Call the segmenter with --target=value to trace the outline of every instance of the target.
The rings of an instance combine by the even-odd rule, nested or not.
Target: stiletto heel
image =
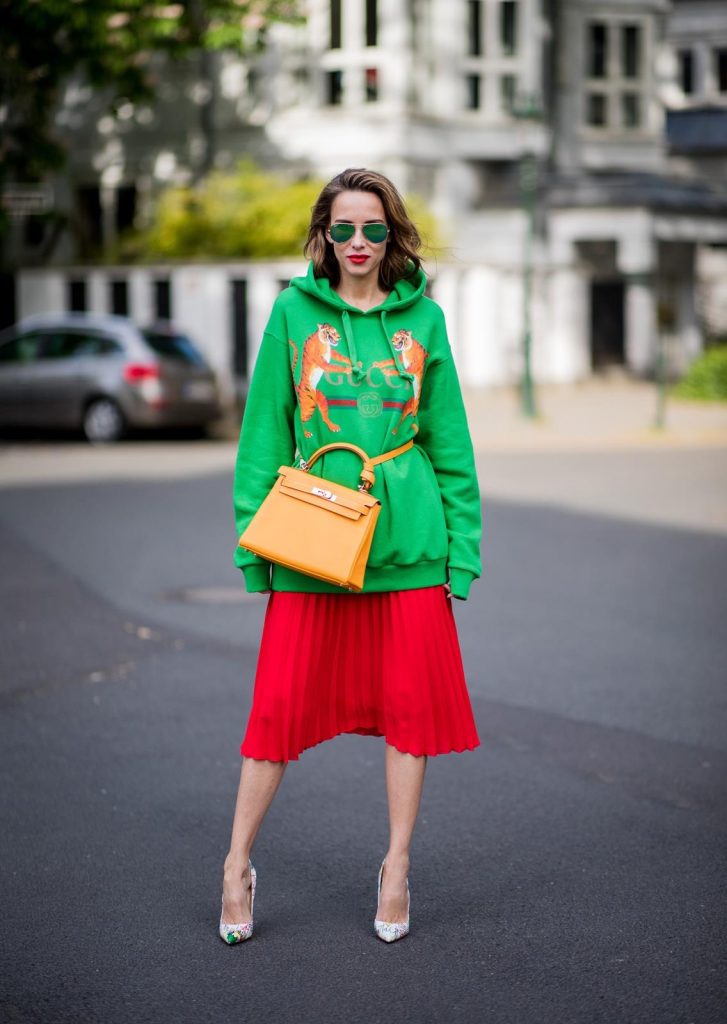
[[[251,917],[250,921],[242,924],[233,924],[224,922],[222,916],[224,909],[224,896],[222,902],[222,910],[219,927],[219,934],[222,940],[228,944],[236,944],[248,940],[253,935],[253,914],[256,885],[256,871],[250,862],[250,871],[251,883],[250,890],[251,894],[250,899],[250,913]]]
[[[376,918],[374,922],[375,931],[377,936],[384,941],[390,943],[402,938],[408,934],[410,929],[410,896],[408,878],[406,883],[407,891],[407,914],[405,922],[400,922],[390,923]],[[385,861],[384,859],[380,868],[378,876],[377,895],[377,908],[380,897],[382,879]]]

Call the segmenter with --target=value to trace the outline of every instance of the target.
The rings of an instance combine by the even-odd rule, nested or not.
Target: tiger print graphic
[[[351,360],[334,350],[340,340],[340,333],[330,323],[318,323],[316,331],[307,337],[303,345],[300,381],[295,386],[303,425],[311,420],[316,408],[320,411],[323,421],[332,432],[340,432],[340,426],[330,420],[328,410],[328,402],[324,394],[318,389],[318,384],[326,371],[331,368],[332,363],[342,365],[344,373],[351,371]],[[288,341],[293,350],[292,372],[295,374],[298,358],[298,350],[293,340]],[[312,437],[312,433],[304,427],[304,435],[308,438]]]
[[[422,383],[426,361],[429,357],[429,352],[414,338],[411,330],[400,329],[392,336],[392,345],[395,351],[401,354],[402,362],[406,370],[413,375],[412,387],[414,395],[407,402],[402,410],[400,418],[392,433],[396,434],[407,416],[416,417],[419,405]]]

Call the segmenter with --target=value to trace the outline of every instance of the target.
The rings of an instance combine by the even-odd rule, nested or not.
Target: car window
[[[104,355],[109,353],[123,351],[120,345],[108,336],[94,332],[59,330],[44,334],[41,349],[40,358],[52,360]]]
[[[0,346],[0,363],[29,363],[37,360],[43,337],[39,331],[20,334]]]
[[[155,352],[162,357],[194,365],[205,366],[205,361],[201,354],[185,334],[148,330],[148,329],[141,332],[146,341]]]
[[[68,345],[72,355],[77,356],[97,356],[124,352],[122,344],[107,335],[91,332],[74,332],[66,335]]]
[[[68,335],[63,332],[59,331],[47,331],[42,336],[39,358],[44,359],[58,359],[67,358],[72,355],[75,347],[75,339],[73,335]]]

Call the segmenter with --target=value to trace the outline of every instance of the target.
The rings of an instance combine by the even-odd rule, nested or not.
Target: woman
[[[242,533],[275,481],[278,466],[310,457],[317,448],[334,441],[353,442],[374,457],[415,439],[412,449],[378,466],[372,494],[382,503],[361,595],[268,563],[239,546],[235,555],[249,592],[272,593],[267,607],[250,716],[241,749],[243,761],[229,853],[225,862],[220,937],[231,944],[251,937],[256,877],[250,858],[253,842],[289,762],[303,750],[345,731],[385,737],[390,842],[379,872],[375,934],[390,942],[409,932],[409,850],[429,755],[475,749],[479,742],[464,678],[450,597],[466,599],[471,582],[479,575],[480,505],[470,437],[441,308],[424,295],[426,279],[421,269],[419,236],[394,185],[381,174],[351,168],[336,176],[322,191],[314,207],[305,250],[311,261],[307,277],[294,279],[275,302],[256,363],[242,428],[233,490],[237,530]],[[337,450],[324,455],[315,473],[355,488],[361,463],[353,453]]]

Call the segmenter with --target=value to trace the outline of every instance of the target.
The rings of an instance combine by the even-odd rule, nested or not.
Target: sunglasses
[[[369,223],[362,225],[362,232],[365,238],[372,243],[379,244],[385,241],[389,232],[389,228],[384,223]],[[339,243],[349,241],[355,234],[356,226],[351,223],[335,223],[330,226],[329,231],[330,236],[334,242]]]

